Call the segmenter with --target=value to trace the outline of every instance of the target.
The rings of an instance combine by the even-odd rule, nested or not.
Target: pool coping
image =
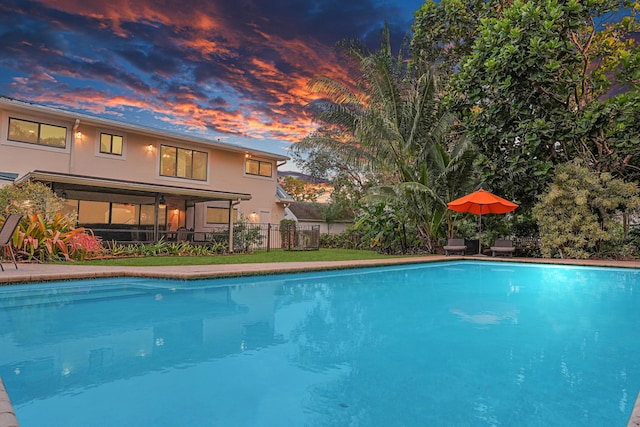
[[[11,404],[10,400],[3,383],[0,377],[0,427],[20,427],[14,410]]]
[[[588,260],[551,259],[506,257],[470,256],[441,256],[426,256],[369,260],[266,263],[148,267],[115,267],[105,266],[19,263],[18,270],[5,265],[5,272],[0,271],[0,285],[13,285],[68,280],[125,277],[139,277],[182,280],[208,279],[294,273],[375,267],[468,260],[487,262],[515,262],[522,263],[624,268],[640,268],[640,261]],[[20,427],[4,386],[0,377],[0,427]],[[627,427],[640,427],[640,393],[638,395]]]
[[[359,268],[467,260],[490,262],[509,262],[621,268],[640,268],[640,261],[575,260],[507,257],[451,256],[426,256],[378,259],[370,260],[328,261],[232,264],[134,267],[63,264],[18,263],[18,269],[5,265],[5,271],[0,273],[0,285],[9,285],[68,280],[122,277],[136,277],[183,280],[207,279],[279,274]]]

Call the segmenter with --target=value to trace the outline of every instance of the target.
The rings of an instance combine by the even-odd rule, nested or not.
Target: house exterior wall
[[[94,177],[99,177],[155,184],[169,185],[199,189],[251,194],[252,198],[236,205],[241,216],[248,218],[253,212],[269,212],[272,222],[277,223],[284,217],[284,207],[276,200],[277,164],[283,157],[260,152],[260,159],[272,163],[272,177],[257,177],[245,173],[245,152],[240,148],[229,149],[208,141],[183,139],[176,135],[149,130],[115,122],[96,119],[95,123],[83,116],[78,123],[73,113],[45,108],[40,109],[29,104],[6,105],[0,101],[0,171],[23,175],[36,170]],[[204,181],[164,176],[160,175],[160,145],[196,150],[207,153],[207,175]],[[60,126],[67,128],[66,147],[60,148],[15,141],[8,139],[10,118]],[[100,154],[100,136],[102,132],[122,136],[124,141],[122,155]],[[193,227],[197,230],[211,228],[205,223],[207,204],[201,203],[195,206],[195,223]]]

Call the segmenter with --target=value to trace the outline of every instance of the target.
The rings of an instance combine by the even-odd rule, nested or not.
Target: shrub
[[[613,178],[609,173],[597,174],[576,162],[556,166],[556,174],[547,194],[541,196],[533,211],[539,226],[541,241],[541,252],[544,257],[550,257],[557,254],[562,258],[586,258],[599,251],[603,244],[615,242],[615,213],[619,211],[630,211],[640,206],[637,185]]]
[[[62,210],[64,200],[56,195],[50,188],[43,184],[38,182],[34,183],[28,182],[19,187],[15,185],[8,185],[0,188],[0,211],[6,214],[15,213],[22,214],[29,217],[35,213],[37,213],[47,219],[54,217]]]

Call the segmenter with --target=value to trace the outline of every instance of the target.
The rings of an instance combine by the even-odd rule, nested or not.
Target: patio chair
[[[505,240],[499,239],[495,241],[494,245],[490,247],[491,252],[493,257],[499,254],[509,255],[509,257],[513,257],[513,253],[515,252],[515,248],[511,240]]]
[[[2,228],[0,228],[0,248],[8,248],[11,255],[12,260],[16,269],[18,269],[14,252],[12,246],[12,238],[15,231],[23,215],[17,214],[10,214],[5,220],[3,224]],[[2,258],[0,255],[0,269],[4,272],[4,267],[2,266],[1,259]]]
[[[467,247],[465,244],[464,239],[448,239],[448,244],[442,248],[445,250],[445,255],[447,256],[451,253],[455,253],[460,252],[462,256],[465,254]]]
[[[188,241],[189,233],[186,227],[180,227],[177,229],[176,236],[176,241],[179,242],[184,242]]]

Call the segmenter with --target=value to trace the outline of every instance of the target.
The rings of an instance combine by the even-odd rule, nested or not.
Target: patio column
[[[154,209],[154,219],[153,238],[154,242],[158,242],[159,238],[158,237],[159,226],[158,222],[159,212],[159,203],[160,197],[158,193],[155,194]]]
[[[229,204],[228,223],[229,238],[228,243],[229,249],[229,253],[233,253],[234,249],[233,248],[233,216],[232,218],[234,204],[232,200],[229,200]]]

